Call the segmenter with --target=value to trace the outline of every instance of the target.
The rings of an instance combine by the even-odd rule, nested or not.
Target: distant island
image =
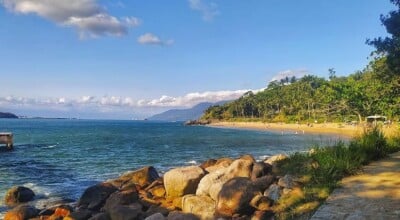
[[[194,120],[198,119],[203,115],[205,110],[212,106],[221,105],[227,103],[227,101],[223,101],[215,103],[207,102],[203,102],[196,105],[191,108],[185,109],[172,109],[159,114],[154,115],[148,118],[148,120],[159,121],[183,121]]]
[[[17,119],[18,117],[18,116],[12,113],[6,112],[0,112],[0,118],[12,118]]]

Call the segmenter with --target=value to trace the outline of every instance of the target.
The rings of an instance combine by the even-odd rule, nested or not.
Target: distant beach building
[[[374,115],[375,116],[370,116],[366,117],[367,124],[368,123],[370,123],[375,125],[379,123],[380,122],[385,123],[387,121],[387,117],[386,116]]]

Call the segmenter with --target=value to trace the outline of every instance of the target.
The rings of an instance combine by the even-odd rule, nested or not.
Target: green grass
[[[288,219],[297,218],[303,215],[312,213],[328,196],[338,185],[340,180],[344,177],[358,173],[361,167],[369,162],[383,158],[389,154],[400,150],[400,135],[395,136],[387,139],[378,127],[374,127],[367,130],[360,136],[353,139],[347,144],[341,142],[329,147],[314,147],[307,153],[296,153],[292,155],[286,160],[281,162],[278,166],[277,175],[284,175],[288,173],[297,177],[300,183],[303,193],[300,198],[298,193],[291,198],[290,194],[281,198],[276,208],[276,215],[278,219]]]

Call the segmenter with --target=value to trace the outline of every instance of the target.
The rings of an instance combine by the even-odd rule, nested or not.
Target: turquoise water
[[[184,126],[180,123],[170,123],[126,121],[74,120],[54,120],[22,119],[18,120],[0,119],[0,131],[14,132],[14,151],[6,151],[4,147],[0,147],[0,200],[2,201],[6,190],[15,185],[24,185],[30,187],[42,198],[54,198],[77,199],[85,188],[100,181],[116,177],[124,172],[152,164],[161,174],[172,167],[194,164],[198,164],[209,158],[230,157],[236,157],[243,154],[253,154],[258,160],[274,154],[307,150],[312,145],[316,144],[320,145],[331,144],[339,138],[327,135],[297,135],[289,132],[285,134],[261,131],[225,129],[196,126]],[[6,208],[0,202],[0,213]]]

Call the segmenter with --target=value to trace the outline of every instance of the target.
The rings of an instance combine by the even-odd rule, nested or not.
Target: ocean
[[[0,146],[0,216],[6,209],[3,200],[6,191],[14,185],[23,185],[32,189],[43,202],[60,199],[68,199],[77,200],[86,188],[101,181],[116,177],[127,171],[133,170],[149,165],[153,166],[162,174],[169,169],[177,166],[198,165],[209,158],[232,157],[237,157],[244,154],[252,154],[258,161],[272,155],[282,153],[290,153],[307,150],[314,145],[324,146],[333,144],[339,140],[346,138],[333,135],[312,135],[296,134],[292,132],[278,133],[266,131],[244,130],[198,126],[185,126],[180,122],[171,123],[144,121],[79,120],[54,119],[0,119],[0,132],[14,132],[14,151],[6,151],[5,147]]]

